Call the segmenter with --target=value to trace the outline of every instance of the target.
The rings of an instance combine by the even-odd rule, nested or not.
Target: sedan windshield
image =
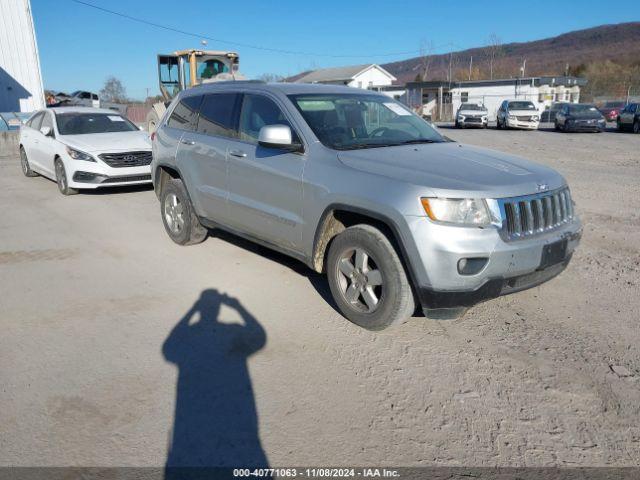
[[[531,102],[525,101],[516,101],[514,102],[509,102],[509,109],[514,110],[536,110],[536,109],[535,105]]]
[[[139,129],[133,123],[116,113],[112,114],[100,113],[84,113],[71,112],[56,114],[56,121],[60,135],[68,135],[89,134],[134,131]]]
[[[376,95],[340,93],[338,94],[309,94],[291,95],[290,98],[318,138],[325,146],[339,150],[382,147],[410,144],[442,142],[446,141],[432,126],[399,103],[388,97]]]
[[[460,110],[469,110],[486,111],[485,107],[481,105],[468,103],[465,103],[461,105]]]

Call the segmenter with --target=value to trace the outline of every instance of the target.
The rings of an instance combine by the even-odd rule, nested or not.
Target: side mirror
[[[269,148],[275,148],[293,151],[297,151],[301,149],[301,144],[292,142],[292,133],[289,126],[276,124],[277,125],[270,125],[262,127],[259,132],[258,143],[262,146]]]
[[[44,126],[40,128],[40,132],[45,136],[51,136],[53,132],[52,131],[51,127],[45,126]]]

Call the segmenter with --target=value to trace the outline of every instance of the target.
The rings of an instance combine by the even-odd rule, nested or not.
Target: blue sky
[[[239,51],[241,70],[249,79],[267,73],[289,75],[312,68],[365,63],[382,63],[412,57],[416,54],[386,55],[402,52],[418,51],[421,44],[429,42],[437,46],[434,54],[484,45],[490,33],[496,33],[504,43],[539,39],[570,31],[608,23],[635,21],[639,19],[637,0],[615,1],[615,9],[601,0],[583,0],[576,5],[553,2],[494,1],[490,2],[459,0],[455,2],[427,1],[367,1],[325,0],[313,2],[303,0],[270,2],[257,0],[226,2],[205,0],[85,0],[98,6],[156,23],[222,40],[241,43],[246,46],[209,40],[207,48]],[[145,25],[66,0],[31,0],[45,88],[70,92],[77,89],[100,90],[107,76],[113,75],[122,80],[130,97],[143,99],[148,88],[151,95],[157,93],[156,54],[200,46],[199,39]],[[287,54],[259,50],[250,45],[305,53]]]

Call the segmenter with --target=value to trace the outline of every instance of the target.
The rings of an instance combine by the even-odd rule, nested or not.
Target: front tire
[[[182,181],[178,179],[172,179],[162,188],[161,201],[161,214],[166,231],[170,238],[176,243],[180,245],[191,245],[200,243],[206,239],[208,232],[206,228],[200,224],[189,197]]]
[[[636,120],[633,125],[633,132],[637,134],[640,133],[640,121],[638,120]]]
[[[64,164],[60,158],[57,158],[55,161],[56,182],[61,193],[66,196],[78,194],[78,190],[74,188],[69,187],[67,174],[65,169]]]
[[[25,149],[21,145],[20,150],[20,154],[22,170],[23,174],[27,177],[34,177],[39,175],[31,170],[27,155]]]
[[[340,311],[348,320],[365,329],[376,331],[404,322],[413,314],[415,307],[413,292],[403,265],[392,243],[381,231],[370,225],[362,224],[347,228],[333,240],[329,249],[327,265],[328,282],[334,299]]]

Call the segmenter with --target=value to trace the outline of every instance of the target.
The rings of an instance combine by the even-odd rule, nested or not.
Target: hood
[[[457,113],[460,115],[469,116],[485,116],[489,113],[485,110],[461,110]]]
[[[116,152],[140,150],[151,150],[151,143],[148,132],[138,131],[118,132],[89,134],[73,135],[62,135],[58,137],[61,142],[70,146],[89,153],[98,152]]]
[[[532,116],[536,115],[539,116],[540,112],[536,110],[509,110],[508,114],[518,116]]]
[[[540,186],[544,185],[549,190],[562,187],[565,183],[563,177],[553,169],[532,162],[522,158],[487,149],[450,142],[442,143],[411,145],[339,152],[338,157],[341,162],[352,168],[428,188],[437,196],[495,198],[517,196],[536,193],[543,190]]]
[[[586,119],[602,119],[603,117],[601,113],[596,111],[590,111],[588,112],[572,113],[567,117],[571,118],[583,120]]]

